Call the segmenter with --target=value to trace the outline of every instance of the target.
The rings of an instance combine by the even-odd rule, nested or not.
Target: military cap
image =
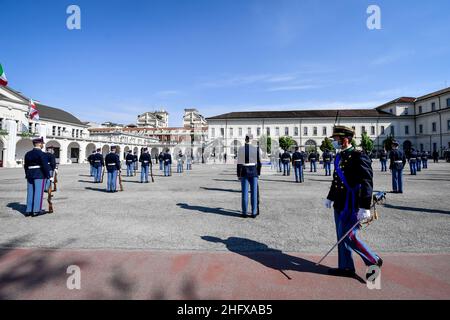
[[[116,150],[117,148],[117,146],[111,146],[111,150]]]
[[[397,140],[393,140],[392,143],[392,145],[397,145],[398,147],[399,144]]]
[[[36,138],[32,140],[32,142],[33,144],[44,143],[44,141],[43,137],[38,137],[40,138]]]
[[[333,129],[333,133],[331,137],[331,138],[335,136],[342,136],[346,137],[350,136],[353,137],[354,135],[354,130],[351,128],[344,126],[334,126]]]

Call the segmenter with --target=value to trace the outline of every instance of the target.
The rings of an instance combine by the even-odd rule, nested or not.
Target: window
[[[421,123],[419,126],[419,133],[422,134],[423,134],[423,126]]]
[[[31,122],[29,122],[28,132],[31,132],[29,133],[33,132],[33,123]]]
[[[75,129],[72,129],[72,138],[76,137],[75,136]]]
[[[450,120],[447,121],[448,129],[450,132]]]
[[[308,134],[308,128],[306,127],[304,127],[304,135],[307,136]]]
[[[285,136],[289,136],[289,128],[287,127],[285,127],[284,134],[285,132]]]
[[[435,111],[436,108],[435,107],[436,105],[434,101],[431,105],[431,110],[434,111]]]
[[[390,111],[391,115],[393,113],[393,109],[391,107]]]
[[[61,136],[61,127],[58,127],[58,136]]]
[[[362,125],[361,130],[362,133],[366,133],[366,128],[367,127],[363,126]]]
[[[229,128],[229,131],[230,137],[233,137],[233,128]]]
[[[409,127],[407,124],[405,127],[405,134],[408,135],[409,135]]]
[[[404,115],[408,115],[409,111],[409,109],[407,108],[405,108]]]
[[[250,135],[252,132],[251,133],[251,129],[249,126],[247,129],[247,133]]]
[[[266,130],[267,136],[270,136],[270,127],[267,127]]]
[[[214,137],[215,137],[215,128],[212,128],[211,131],[211,136]]]
[[[3,128],[3,118],[0,118],[0,130],[4,129]]]
[[[225,131],[224,128],[220,128],[220,136],[223,137],[224,137],[225,132],[223,131]]]
[[[381,126],[381,134],[384,135],[385,133],[385,126]]]
[[[259,126],[257,129],[257,136],[260,136],[261,134],[261,129]]]
[[[313,127],[313,135],[316,136],[317,136],[318,131],[317,128],[318,127]]]
[[[419,106],[419,114],[421,114],[423,110],[422,111],[422,106]]]
[[[238,128],[238,133],[239,137],[242,137],[243,132],[242,128]]]
[[[436,132],[437,128],[436,130],[437,125],[436,127],[436,122],[433,122],[432,125],[432,131],[435,132]]]
[[[327,136],[327,127],[323,127],[322,131],[322,135],[325,136]]]
[[[447,104],[446,102],[447,107],[450,107],[450,98],[449,98],[446,100]]]
[[[354,126],[352,126],[353,131],[355,136],[356,136],[356,127]]]
[[[424,149],[424,145],[422,144],[420,144],[420,150],[423,151]]]
[[[276,136],[279,136],[280,134],[279,127],[276,127]]]
[[[294,135],[297,136],[299,135],[299,129],[300,128],[296,127],[294,129]]]
[[[55,136],[56,134],[56,126],[52,126],[52,135]]]
[[[393,125],[391,125],[390,128],[390,133],[393,137],[395,134],[395,130]]]
[[[371,135],[375,135],[375,126],[371,126]]]

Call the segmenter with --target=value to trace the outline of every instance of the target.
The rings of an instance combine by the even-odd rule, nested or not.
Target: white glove
[[[357,212],[357,217],[358,221],[362,221],[370,218],[371,215],[370,210],[364,209],[359,209],[358,214]]]
[[[52,177],[49,179],[52,183],[54,180],[54,178]]]
[[[54,173],[58,173],[58,169],[53,170],[56,172]]]
[[[329,209],[332,208],[333,204],[333,201],[332,201],[328,199],[326,199],[324,203],[325,207]]]

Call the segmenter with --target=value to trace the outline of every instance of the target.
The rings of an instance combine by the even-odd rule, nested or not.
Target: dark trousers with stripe
[[[27,179],[27,204],[26,213],[39,213],[42,209],[43,198],[46,181],[46,179]]]

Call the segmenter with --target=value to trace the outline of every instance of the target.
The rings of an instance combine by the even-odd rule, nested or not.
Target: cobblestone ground
[[[293,175],[285,177],[264,166],[260,184],[261,190],[260,216],[256,219],[240,219],[240,185],[236,178],[234,165],[194,165],[192,170],[178,175],[174,169],[172,177],[163,177],[160,170],[155,170],[155,183],[141,184],[138,177],[123,177],[124,191],[113,194],[104,192],[105,185],[94,184],[88,174],[89,170],[87,165],[60,166],[58,191],[54,195],[55,213],[33,218],[24,217],[26,190],[23,169],[0,169],[0,247],[101,249],[195,250],[226,251],[225,244],[203,240],[205,236],[226,239],[230,237],[252,239],[239,245],[236,249],[254,251],[270,249],[278,249],[283,251],[316,254],[326,252],[336,239],[331,210],[323,208],[323,203],[328,191],[331,179],[325,176],[322,168],[316,173],[306,172],[305,183],[295,185]],[[379,253],[450,253],[450,162],[436,164],[430,163],[428,169],[413,177],[405,170],[404,195],[387,193],[387,204],[379,207],[380,219],[363,231],[361,236]],[[375,173],[374,190],[390,191],[390,174],[380,172],[378,162],[373,163]]]

